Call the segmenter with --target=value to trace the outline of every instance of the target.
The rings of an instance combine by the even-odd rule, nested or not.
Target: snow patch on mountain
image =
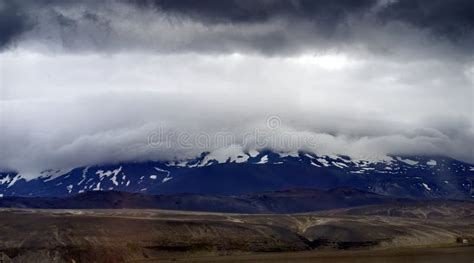
[[[375,154],[373,155],[369,155],[351,156],[347,156],[350,157],[350,162],[354,163],[357,166],[366,166],[372,164],[378,163],[382,163],[388,165],[392,164],[395,161],[393,157],[385,155],[379,155]]]
[[[170,171],[162,169],[158,167],[154,167],[154,168],[156,171],[166,173],[166,176],[169,176],[170,175]]]
[[[167,170],[162,169],[158,167],[154,167],[155,170],[159,172],[163,172],[166,173],[166,176],[162,179],[162,183],[164,183],[172,179],[173,177],[170,176],[171,172]],[[150,179],[156,179],[156,175],[152,175],[151,174]],[[151,177],[154,176],[154,178]]]
[[[292,152],[288,152],[278,153],[280,157],[284,158],[287,157],[298,157],[299,155],[300,154],[296,151]]]
[[[113,175],[115,177],[121,172],[122,168],[122,166],[119,167],[119,168],[112,170],[105,171],[103,170],[99,170],[95,173],[102,179],[104,177],[109,177]]]
[[[188,160],[182,160],[180,161],[170,161],[166,163],[167,166],[184,167],[189,167]]]
[[[170,180],[174,178],[172,177],[166,177],[162,179],[162,183],[165,183]]]
[[[44,180],[46,181],[49,181],[61,176],[69,173],[72,169],[49,169],[44,171],[43,171],[40,173],[40,177],[44,178],[48,178]]]
[[[14,185],[16,182],[17,181],[22,178],[21,174],[17,174],[16,176],[12,178],[12,179],[9,183],[7,187],[8,188]]]
[[[416,161],[409,159],[404,159],[400,157],[397,157],[397,161],[398,160],[409,165],[412,165],[413,166],[418,164],[418,161]]]
[[[322,158],[319,158],[316,160],[324,166],[328,167],[330,165],[328,161],[327,160]]]
[[[0,185],[2,185],[6,183],[10,183],[11,179],[9,174],[6,175],[6,176],[0,179]]]
[[[202,162],[198,166],[203,167],[201,166],[206,166],[212,164],[212,161],[216,161],[218,163],[223,163],[230,162],[241,163],[245,162],[249,159],[249,155],[245,154],[241,145],[232,145],[230,146],[225,148],[221,148],[210,153],[206,155]]]
[[[343,169],[347,168],[349,166],[347,165],[346,164],[341,162],[337,162],[333,161],[332,164],[337,167]]]
[[[268,155],[264,155],[260,160],[260,161],[255,164],[264,164],[268,162]]]
[[[250,157],[254,158],[258,156],[259,152],[260,151],[255,150],[251,150],[247,153],[251,156]]]
[[[426,190],[431,191],[432,189],[425,183],[421,183]]]
[[[98,182],[96,186],[97,187],[90,189],[93,191],[101,191],[102,190],[100,186],[101,184],[101,182]]]
[[[69,195],[71,193],[73,189],[73,185],[68,185],[67,188]]]

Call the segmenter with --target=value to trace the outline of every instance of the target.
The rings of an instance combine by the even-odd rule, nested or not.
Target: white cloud
[[[327,52],[323,54],[311,53],[291,57],[269,57],[242,53],[226,54],[205,54],[187,53],[170,55],[135,52],[121,52],[117,54],[41,52],[35,49],[17,48],[0,53],[1,82],[1,150],[0,167],[20,170],[35,171],[46,168],[64,168],[95,163],[134,160],[190,158],[206,150],[212,150],[220,145],[209,145],[208,149],[200,147],[182,149],[176,146],[172,150],[152,148],[146,141],[159,125],[167,132],[186,132],[190,134],[230,132],[241,142],[243,135],[259,127],[264,127],[267,116],[278,115],[282,121],[281,132],[294,134],[293,139],[310,138],[315,139],[315,145],[300,147],[322,154],[338,153],[362,157],[378,156],[392,153],[443,154],[473,162],[472,146],[474,139],[472,103],[473,99],[472,64],[426,59],[406,62],[375,56],[362,57],[359,53]],[[295,150],[275,144],[271,146],[277,150]]]

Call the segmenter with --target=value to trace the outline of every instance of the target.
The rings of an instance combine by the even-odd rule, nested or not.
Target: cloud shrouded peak
[[[24,1],[0,0],[0,121],[1,169],[30,171],[51,168],[64,168],[98,163],[155,159],[166,160],[192,158],[205,151],[217,151],[230,145],[247,149],[264,147],[247,135],[260,132],[267,148],[286,152],[302,150],[323,154],[344,154],[360,158],[393,154],[437,154],[474,162],[473,94],[474,62],[471,48],[474,44],[473,1],[303,1],[262,0],[258,1],[181,1],[153,0],[133,1],[119,0],[97,1]],[[149,139],[158,133],[169,141],[165,148],[150,144]],[[279,122],[277,130],[268,129],[268,118],[276,116]],[[217,138],[223,134],[229,135],[230,141],[211,140],[201,143],[202,138]],[[182,140],[186,135],[194,141],[183,146]]]

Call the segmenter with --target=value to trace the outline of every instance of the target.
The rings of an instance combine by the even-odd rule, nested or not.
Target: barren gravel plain
[[[137,209],[59,210],[24,209],[0,209],[0,259],[4,262],[162,262],[173,261],[198,262],[388,262],[474,262],[474,221],[472,204],[432,204],[426,205],[386,205],[361,207],[300,214],[234,214]]]

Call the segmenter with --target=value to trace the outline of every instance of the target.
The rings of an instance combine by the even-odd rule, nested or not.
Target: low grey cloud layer
[[[444,155],[474,163],[474,111],[473,107],[474,58],[471,48],[474,44],[474,4],[470,1],[391,1],[287,1],[273,0],[251,1],[173,1],[157,0],[129,1],[123,0],[93,1],[22,1],[0,0],[0,168],[31,173],[48,168],[64,168],[99,163],[156,159],[169,160],[195,157],[204,151],[213,151],[229,145],[213,144],[182,148],[173,141],[170,147],[153,147],[148,140],[158,130],[165,134],[207,134],[211,136],[223,132],[232,134],[236,144],[245,149],[258,148],[254,142],[244,140],[245,135],[256,130],[267,131],[266,121],[269,116],[278,116],[281,120],[278,134],[292,134],[294,140],[309,139],[315,144],[282,146],[273,141],[266,147],[281,151],[306,150],[321,154],[344,154],[359,158],[379,158],[389,154],[431,154]]]

